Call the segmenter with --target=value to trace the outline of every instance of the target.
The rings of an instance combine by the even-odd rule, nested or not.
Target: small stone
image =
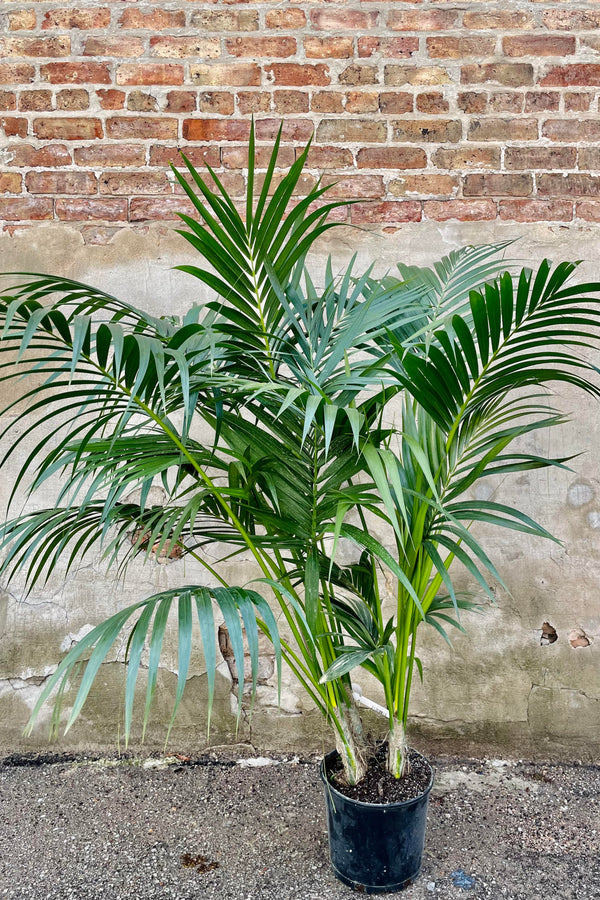
[[[435,882],[431,881],[429,881],[426,886],[427,887],[427,891],[432,892],[434,892],[436,887]]]

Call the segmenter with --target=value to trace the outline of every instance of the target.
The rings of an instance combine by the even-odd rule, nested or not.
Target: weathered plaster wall
[[[581,258],[588,276],[599,278],[600,162],[599,152],[600,14],[597,1],[557,4],[551,0],[425,0],[416,2],[229,0],[110,0],[59,4],[49,0],[0,0],[0,270],[53,271],[95,283],[156,313],[179,312],[197,298],[197,284],[169,266],[186,260],[187,247],[170,229],[185,200],[168,167],[181,147],[198,166],[205,160],[217,169],[232,195],[242,198],[245,186],[245,142],[254,115],[262,160],[282,117],[285,123],[281,162],[286,167],[314,131],[304,188],[323,174],[338,196],[359,201],[343,214],[347,220],[385,234],[345,230],[317,248],[312,264],[319,270],[329,250],[343,263],[357,249],[362,264],[376,259],[382,271],[398,260],[427,263],[460,245],[520,236],[513,255],[525,260]],[[561,547],[498,533],[489,535],[489,547],[512,593],[498,592],[498,608],[469,622],[469,636],[457,636],[453,655],[434,634],[422,649],[427,681],[415,690],[414,725],[423,740],[453,740],[530,754],[596,757],[600,748],[600,598],[599,406],[566,392],[559,403],[575,417],[572,425],[538,441],[560,456],[583,450],[571,473],[558,471],[478,488],[520,501],[564,542]],[[25,599],[18,583],[3,584],[0,596],[0,752],[46,745],[44,721],[27,742],[20,733],[43,680],[71,640],[119,606],[196,574],[187,562],[131,570],[126,584],[113,584],[93,558],[65,582],[58,576]],[[302,748],[330,740],[293,685],[286,684],[281,712],[277,712],[268,661],[251,735],[262,746]],[[84,715],[60,747],[113,745],[117,733],[112,721],[122,698],[122,663],[108,665]],[[172,742],[190,748],[203,744],[205,682],[199,656]],[[177,663],[173,645],[166,656],[150,746],[160,745]],[[228,667],[222,663],[214,740],[235,738]],[[15,473],[16,460],[0,473],[0,506],[5,505]],[[540,645],[544,622],[556,629],[558,641]],[[231,577],[248,577],[246,566]]]
[[[498,607],[481,616],[467,616],[468,636],[457,635],[452,654],[436,634],[429,634],[421,650],[426,684],[415,689],[413,728],[420,742],[527,755],[595,759],[600,751],[600,441],[600,404],[563,391],[556,402],[573,416],[573,424],[537,438],[537,446],[561,456],[582,451],[571,472],[557,471],[479,485],[480,494],[516,500],[564,542],[560,546],[502,532],[490,533],[486,544],[512,594],[498,591]],[[46,747],[47,719],[42,718],[31,739],[20,734],[43,681],[72,640],[118,608],[182,580],[205,579],[188,561],[132,568],[125,583],[115,583],[92,558],[65,581],[57,576],[25,598],[18,581],[3,585],[0,602],[0,752]],[[195,281],[169,267],[191,259],[185,242],[165,226],[156,224],[141,231],[119,231],[105,244],[85,245],[79,230],[55,224],[46,224],[0,237],[2,269],[50,270],[94,283],[156,313],[178,313],[199,296]],[[455,223],[409,224],[386,236],[342,229],[317,248],[311,263],[318,273],[328,253],[342,264],[357,249],[361,263],[376,259],[381,272],[400,260],[425,264],[462,244],[518,237],[512,256],[525,260],[581,258],[583,277],[600,278],[595,227],[526,226]],[[293,683],[285,679],[281,711],[278,707],[269,659],[265,660],[257,710],[250,726],[244,721],[237,739],[252,739],[260,748],[318,749],[329,744],[327,731]],[[116,661],[106,667],[81,719],[59,746],[63,748],[115,748],[119,736],[115,720],[123,698],[122,646]],[[171,741],[172,749],[193,750],[205,744],[205,681],[200,653],[193,659],[192,675]],[[146,747],[161,747],[178,662],[173,639],[167,646],[157,704]],[[235,707],[227,663],[221,663],[212,742],[235,741]],[[5,505],[18,460],[14,460],[0,476],[0,504]],[[252,573],[249,562],[229,566],[228,577],[244,582]],[[540,644],[545,621],[557,631],[558,641]],[[591,643],[574,648],[568,640],[581,630]],[[357,678],[367,696],[373,689],[361,676]],[[50,494],[37,500],[41,506],[53,502]]]

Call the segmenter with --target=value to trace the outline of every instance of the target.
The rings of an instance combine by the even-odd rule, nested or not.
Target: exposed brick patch
[[[125,222],[127,218],[127,199],[95,198],[74,198],[72,199],[57,199],[55,204],[56,210],[56,215],[59,220],[86,222],[92,220],[102,220],[110,222],[121,221]]]
[[[497,212],[495,203],[490,200],[477,200],[463,201],[459,200],[437,201],[424,201],[423,208],[425,218],[432,219],[438,221],[456,220],[463,221],[472,221],[491,220],[496,218]]]
[[[314,139],[299,190],[306,192],[322,172],[336,182],[335,194],[360,200],[350,212],[342,210],[338,219],[393,230],[403,222],[500,220],[510,222],[600,223],[600,4],[538,0],[504,4],[490,0],[391,0],[385,3],[350,0],[277,3],[230,0],[107,0],[79,4],[58,0],[10,0],[0,14],[0,190],[6,222],[54,219],[90,225],[90,241],[110,239],[114,228],[173,217],[187,202],[181,188],[165,177],[170,161],[182,166],[179,148],[198,166],[207,160],[236,198],[243,194],[250,118],[255,116],[258,164],[264,168],[281,119],[284,123],[279,167],[288,167],[310,137]]]

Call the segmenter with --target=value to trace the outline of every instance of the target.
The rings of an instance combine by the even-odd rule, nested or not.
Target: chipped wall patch
[[[575,649],[584,648],[590,646],[591,642],[583,629],[578,627],[572,630],[569,635],[569,644]]]
[[[544,622],[542,625],[540,641],[541,646],[552,644],[558,640],[558,634],[555,628],[548,622]]]

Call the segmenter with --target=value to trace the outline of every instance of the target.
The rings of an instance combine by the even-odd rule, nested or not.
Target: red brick
[[[172,196],[174,197],[149,198],[132,198],[130,202],[130,213],[129,217],[131,222],[135,222],[153,220],[178,220],[178,213],[183,212],[193,215],[195,211],[190,203],[182,196]]]
[[[231,116],[234,112],[234,95],[228,92],[221,91],[217,92],[202,92],[199,96],[199,111],[205,113],[213,113]]]
[[[387,130],[384,122],[365,119],[342,118],[340,119],[323,119],[318,126],[317,133],[317,142],[322,143],[362,143],[366,142],[381,143],[386,141]]]
[[[596,142],[600,141],[600,121],[597,119],[578,119],[564,119],[548,120],[543,124],[542,131],[542,136],[548,138],[553,141],[557,141],[570,143],[578,141],[589,142]]]
[[[388,28],[398,31],[441,31],[455,28],[458,22],[458,11],[453,9],[445,10],[441,9],[424,11],[419,9],[417,10],[391,10],[388,15]]]
[[[4,111],[8,111],[16,109],[16,95],[14,92],[4,91],[0,91],[0,110]]]
[[[499,148],[491,147],[471,147],[467,145],[457,149],[440,148],[434,152],[432,162],[439,168],[451,170],[459,170],[463,168],[500,168],[501,162],[501,152]]]
[[[409,58],[419,50],[419,37],[407,36],[388,38],[383,38],[371,36],[358,37],[358,53],[359,57],[368,57],[379,54],[385,58]]]
[[[521,222],[564,221],[571,221],[573,216],[573,207],[571,202],[564,201],[519,200],[500,200],[499,205],[499,216],[501,220],[509,220]]]
[[[285,58],[295,55],[297,47],[295,38],[287,36],[259,37],[253,36],[249,37],[241,37],[229,38],[225,40],[225,46],[228,53],[233,56],[240,58],[246,57],[279,58]]]
[[[424,150],[420,148],[406,147],[392,147],[388,146],[384,148],[364,148],[359,150],[357,156],[357,168],[388,169],[386,168],[397,169],[425,168],[427,164],[427,158]]]
[[[57,171],[35,172],[31,171],[26,174],[25,183],[28,192],[34,194],[95,194],[97,190],[96,176],[91,173],[63,171]]]
[[[549,35],[520,35],[504,37],[502,43],[504,54],[509,57],[552,56],[567,56],[576,52],[576,40],[575,36]]]
[[[18,173],[0,173],[0,194],[20,194],[22,189],[22,176]]]
[[[33,120],[33,132],[38,139],[83,140],[103,138],[103,129],[101,120],[96,118],[72,117],[67,118],[53,117],[51,118],[38,118]]]
[[[117,36],[101,37],[93,36],[86,39],[83,52],[83,56],[88,56],[128,58],[138,58],[144,54],[144,43],[140,38],[128,36],[116,35]]]
[[[540,196],[560,197],[587,196],[600,197],[600,176],[577,173],[551,173],[537,176],[537,189]]]
[[[248,164],[248,151],[246,146],[230,146],[222,148],[221,155],[222,164],[225,168],[238,169],[247,168]],[[280,148],[277,160],[277,167],[289,168],[293,162],[295,157],[294,148],[282,146]],[[255,151],[256,168],[266,168],[268,165],[272,148],[258,146]]]
[[[347,113],[360,114],[379,111],[379,94],[375,92],[357,91],[350,91],[346,94],[345,103],[345,110]]]
[[[86,83],[111,84],[111,76],[107,65],[103,63],[82,62],[58,62],[45,64],[40,67],[41,80],[53,83]]]
[[[386,85],[398,86],[407,84],[422,85],[427,85],[450,84],[452,80],[445,68],[437,66],[423,67],[408,65],[386,65],[384,68],[384,79]]]
[[[250,128],[250,121],[230,119],[226,120],[210,119],[185,119],[183,123],[183,139],[189,141],[243,141],[248,139]]]
[[[28,130],[28,123],[27,119],[14,117],[2,116],[0,119],[0,127],[6,137],[26,137]]]
[[[443,114],[449,112],[449,104],[442,93],[436,92],[425,92],[417,95],[416,102],[416,107],[418,111],[428,114]]]
[[[33,30],[36,26],[36,13],[34,9],[23,9],[8,13],[9,31],[26,30]]]
[[[212,65],[190,65],[190,76],[192,83],[203,85],[214,85],[229,88],[237,86],[261,86],[261,69],[256,63],[228,63],[223,65],[216,64]]]
[[[578,154],[577,153],[576,148],[568,148],[575,152],[578,159],[578,168],[596,170],[600,169],[600,147],[593,147],[589,148],[580,148]],[[562,168],[574,168],[574,164],[570,166],[563,166]],[[557,151],[564,148],[552,148]],[[547,167],[551,169],[555,167]],[[555,168],[561,168],[558,166]]]
[[[333,91],[321,91],[319,92],[314,92],[311,97],[311,110],[323,113],[343,113],[345,97],[344,93]]]
[[[147,93],[140,91],[131,91],[127,98],[127,108],[129,111],[142,112],[158,112],[158,101],[151,93]]]
[[[449,119],[427,119],[425,120],[397,120],[392,122],[392,140],[399,141],[410,141],[444,143],[452,143],[460,141],[462,137],[462,125],[460,121]]]
[[[113,198],[74,198],[72,199],[57,199],[55,203],[56,214],[59,220],[72,221],[106,220],[110,222],[127,220],[127,199]]]
[[[119,23],[122,29],[147,29],[152,31],[175,28],[185,27],[185,13],[183,10],[171,11],[165,9],[143,10],[132,8],[128,8],[122,14],[120,18]]]
[[[325,184],[333,185],[328,192],[328,197],[333,198],[351,198],[364,199],[371,198],[377,199],[382,198],[385,192],[382,175],[344,175],[326,179]]]
[[[470,114],[482,113],[486,111],[487,107],[487,93],[470,91],[468,92],[459,92],[457,98],[457,106],[463,111]]]
[[[314,124],[311,119],[283,119],[282,139],[286,141],[300,141],[306,143],[313,136]],[[264,141],[274,141],[281,125],[281,121],[277,119],[260,119],[255,122],[256,136],[257,140]]]
[[[280,115],[286,115],[296,113],[309,112],[309,95],[305,92],[293,90],[283,90],[281,91],[276,91],[273,96],[275,111]]]
[[[32,65],[20,63],[12,63],[8,64],[0,64],[0,84],[16,84],[18,85],[33,82],[35,75],[35,70]]]
[[[596,201],[583,201],[575,204],[575,217],[588,221],[595,222],[600,222],[600,202]]]
[[[580,112],[589,110],[593,98],[593,94],[590,94],[578,92],[564,92],[564,108],[566,112]]]
[[[261,112],[271,112],[271,107],[272,95],[267,92],[262,92],[238,91],[237,96],[238,106],[240,114],[245,115]]]
[[[431,36],[426,39],[427,53],[430,58],[443,58],[460,59],[470,57],[476,57],[493,56],[495,51],[495,39],[478,36],[462,37],[443,35],[445,36]]]
[[[98,89],[96,92],[100,105],[103,110],[112,110],[121,109],[124,107],[125,99],[125,92],[114,89]]]
[[[116,83],[120,85],[182,85],[184,80],[184,69],[182,65],[166,63],[128,63],[117,66]]]
[[[535,141],[538,137],[538,122],[534,119],[521,119],[513,118],[509,119],[487,118],[471,120],[466,140],[481,141]]]
[[[508,112],[519,113],[523,111],[524,96],[519,92],[499,91],[488,94],[488,110],[491,112]],[[536,96],[529,93],[529,97]]]
[[[144,146],[125,144],[104,144],[92,146],[75,148],[74,153],[74,161],[78,166],[99,168],[100,167],[137,167],[145,165],[145,150]]]
[[[99,181],[99,190],[101,194],[119,195],[150,194],[170,193],[171,189],[165,173],[159,172],[129,173],[110,172],[102,172]]]
[[[577,159],[577,149],[573,147],[507,147],[505,151],[505,168],[513,170],[520,170],[548,169],[552,170],[561,169],[570,169],[575,167]]]
[[[110,25],[111,16],[109,7],[86,9],[54,9],[46,12],[42,23],[42,29],[59,29],[63,30],[78,29],[86,30],[106,28]]]
[[[344,148],[334,147],[326,147],[311,145],[307,159],[307,166],[315,169],[319,171],[326,169],[342,169],[352,167],[353,163],[352,153],[348,150]]]
[[[403,92],[386,92],[380,94],[379,99],[380,112],[387,114],[402,114],[413,111],[414,102],[414,98],[411,93]]]
[[[350,37],[334,37],[320,38],[312,36],[305,38],[304,43],[305,54],[307,58],[337,58],[339,59],[352,57],[354,53],[354,39]]]
[[[61,144],[49,145],[39,149],[27,144],[7,145],[4,149],[4,165],[26,168],[61,166],[70,166],[73,162],[66,146]]]
[[[324,65],[311,65],[292,63],[277,63],[265,67],[266,72],[273,77],[275,84],[280,84],[294,86],[303,86],[310,85],[322,86],[330,84],[329,68]]]
[[[368,85],[377,84],[379,79],[377,68],[372,66],[355,64],[346,67],[339,75],[338,78],[339,83],[351,85]]]
[[[443,201],[429,200],[423,202],[423,210],[425,218],[440,221],[456,220],[463,221],[473,221],[492,220],[496,218],[496,204],[490,200],[484,199],[482,200],[453,200]]]
[[[418,175],[404,175],[400,178],[392,180],[388,186],[389,193],[393,196],[405,196],[409,194],[415,194],[421,196],[453,196],[457,191],[459,182],[457,177],[448,175],[428,174]]]
[[[58,110],[84,110],[89,108],[89,97],[87,91],[80,89],[65,89],[57,93],[56,100]]]
[[[463,16],[463,27],[467,29],[480,30],[488,30],[497,29],[501,30],[534,29],[535,21],[531,13],[523,11],[515,11],[496,9],[492,11],[466,10]]]
[[[0,220],[15,221],[40,220],[53,219],[53,200],[50,198],[37,198],[27,197],[25,198],[14,198],[0,199]]]
[[[506,174],[470,174],[465,176],[463,180],[463,196],[467,197],[476,196],[501,196],[528,197],[533,191],[533,179],[531,175],[525,174]]]
[[[265,18],[265,24],[268,29],[294,30],[305,27],[306,22],[306,16],[303,10],[298,8],[290,8],[286,9],[277,9],[267,11]]]
[[[560,102],[560,96],[559,92],[528,92],[525,97],[525,112],[548,111],[558,111]]]
[[[508,86],[515,87],[533,84],[533,66],[528,63],[489,63],[476,65],[466,65],[461,68],[461,82],[467,84],[486,84],[495,82]]]
[[[221,54],[219,38],[210,38],[190,36],[179,37],[169,36],[152,36],[150,40],[150,55],[154,57],[169,58],[188,58],[211,59],[218,58]]]
[[[220,149],[217,147],[201,147],[187,146],[185,149],[185,155],[194,166],[198,168],[207,164],[213,168],[217,168],[220,164]],[[172,163],[180,168],[184,168],[184,164],[176,147],[166,147],[158,145],[151,148],[150,155],[150,166],[168,167]],[[224,148],[223,153],[226,152]]]
[[[178,122],[175,118],[135,116],[136,117],[114,117],[107,120],[107,137],[117,139],[143,139],[176,140],[178,132]]]
[[[197,96],[196,92],[190,91],[176,91],[170,91],[167,95],[167,99],[166,110],[174,112],[191,112],[196,110],[197,106]],[[233,111],[233,103],[231,111]],[[233,95],[227,95],[231,97]]]
[[[0,39],[0,57],[43,57],[52,58],[68,56],[71,51],[70,37],[65,36],[47,38],[37,38],[33,37],[23,38],[12,37]]]
[[[390,201],[356,203],[351,208],[351,219],[353,224],[390,223],[417,222],[421,221],[422,215],[420,202],[414,201],[394,200]]]
[[[203,10],[192,14],[191,21],[191,26],[202,32],[206,31],[213,32],[226,32],[255,31],[259,29],[258,11],[249,9],[233,10],[215,9],[217,10]],[[301,10],[289,10],[288,13],[302,13],[304,25],[305,17]],[[267,24],[267,27],[279,27],[275,26]],[[278,11],[284,15],[284,11]],[[266,13],[268,17],[272,13]]]
[[[30,91],[22,91],[19,96],[19,109],[23,111],[48,111],[53,109],[53,98],[51,90],[32,90]]]
[[[553,9],[544,11],[542,20],[545,27],[551,30],[583,31],[587,30],[594,31],[600,28],[600,12],[595,10],[575,9]]]
[[[539,83],[543,86],[577,86],[600,85],[600,64],[590,63],[592,64],[581,63],[552,68],[547,74]]]
[[[357,30],[362,31],[376,27],[379,15],[377,11],[369,11],[365,12],[357,10],[339,9],[320,9],[311,11],[310,16],[312,27],[318,30],[340,31]]]

